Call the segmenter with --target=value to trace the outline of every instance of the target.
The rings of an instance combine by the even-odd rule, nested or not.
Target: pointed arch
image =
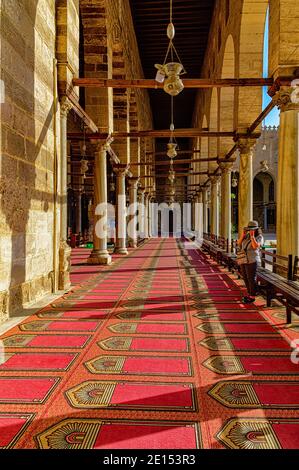
[[[209,118],[209,131],[219,131],[219,93],[217,88],[213,88],[211,95],[210,107]],[[218,153],[219,139],[217,138],[209,138],[209,148],[208,153],[209,157],[217,157]],[[217,162],[209,162],[208,168],[210,172],[214,171],[217,167]]]
[[[269,0],[244,0],[242,8],[239,50],[239,77],[263,77],[263,58],[264,36],[266,16]],[[253,87],[249,89],[240,87],[238,93],[238,128],[241,129],[247,128],[249,124],[253,122],[260,113],[262,108],[262,87]]]
[[[235,101],[236,88],[222,88],[220,91],[220,112],[221,116],[220,123],[220,131],[233,131],[236,127],[236,106],[235,108],[236,99]],[[221,79],[236,77],[236,67],[235,48],[233,36],[229,35],[226,41],[221,73]],[[230,149],[233,143],[232,138],[220,138],[220,156],[225,156]]]

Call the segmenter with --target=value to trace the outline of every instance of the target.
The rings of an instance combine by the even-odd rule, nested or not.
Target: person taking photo
[[[246,295],[242,298],[242,302],[246,304],[254,303],[257,289],[257,267],[261,264],[260,249],[264,243],[264,239],[261,228],[259,226],[257,221],[250,221],[247,227],[244,227],[243,233],[237,242],[240,250],[238,256],[238,263],[240,266],[241,275],[245,283],[248,295]]]

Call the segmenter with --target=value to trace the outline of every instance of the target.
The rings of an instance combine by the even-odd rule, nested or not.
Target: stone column
[[[81,190],[78,190],[76,193],[76,233],[78,234],[82,232],[82,197]]]
[[[203,208],[203,232],[206,233],[208,232],[208,190],[207,188],[203,188],[202,194]]]
[[[220,177],[218,176],[215,176],[211,177],[211,233],[214,235],[218,236],[219,234],[219,199],[218,195],[219,189],[219,183]]]
[[[147,193],[145,193],[144,204],[144,236],[147,240],[149,237],[149,194]]]
[[[67,290],[70,286],[70,263],[71,249],[67,243],[67,116],[72,106],[69,100],[65,97],[63,97],[60,104],[60,170],[59,174],[60,178],[59,190],[60,196],[60,232],[59,255],[59,271],[58,286],[59,290]]]
[[[126,193],[125,180],[128,168],[127,165],[118,165],[118,167],[113,167],[116,174],[116,240],[115,253],[126,255],[128,254],[126,243],[126,234],[127,230],[126,223],[126,212],[127,214],[126,205]]]
[[[107,160],[106,162],[108,146],[98,144],[95,152],[94,181],[94,207],[95,211],[94,220],[93,243],[93,249],[87,261],[90,264],[103,264],[107,265],[111,263],[111,257],[108,252],[107,247]]]
[[[145,201],[145,190],[143,189],[139,189],[138,192],[138,199],[139,197],[138,206],[138,227],[139,225],[138,232],[139,238],[144,238],[145,229],[144,224],[145,226],[144,219],[145,207],[144,209]]]
[[[239,184],[238,209],[238,220],[239,218],[238,229],[239,235],[241,235],[243,229],[253,217],[253,147],[255,144],[255,139],[247,138],[238,138],[238,146],[240,154]]]
[[[128,242],[130,247],[136,248],[138,243],[137,236],[137,212],[138,208],[137,195],[138,184],[139,178],[131,178],[129,181],[129,198],[130,202],[129,227]]]
[[[203,214],[203,193],[201,190],[196,198],[196,202],[195,223],[195,227],[197,239],[200,240],[203,238],[204,225]]]
[[[221,173],[221,226],[220,235],[229,241],[229,245],[231,242],[231,209],[232,211],[231,204],[231,174],[233,163],[220,163]]]
[[[276,228],[277,238],[277,253],[286,257],[288,254],[299,255],[299,184],[298,180],[299,170],[299,103],[294,102],[296,97],[292,97],[293,88],[282,88],[273,98],[280,110],[279,143],[278,177],[277,184],[277,219]]]
[[[148,209],[148,232],[149,238],[152,238],[152,196],[149,196]]]
[[[191,231],[195,231],[196,229],[196,212],[195,214],[196,208],[196,201],[197,197],[193,197],[192,201],[191,202]]]

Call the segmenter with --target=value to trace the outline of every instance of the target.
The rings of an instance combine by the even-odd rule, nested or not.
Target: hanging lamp
[[[81,173],[83,173],[84,178],[86,177],[86,173],[88,170],[88,161],[86,158],[86,151],[87,147],[86,146],[85,131],[85,127],[83,124],[84,135],[84,139],[83,144],[81,148],[81,158],[80,162],[81,166]]]
[[[169,39],[169,43],[165,58],[163,64],[155,64],[155,66],[158,70],[156,77],[156,81],[160,83],[164,83],[164,91],[172,96],[176,96],[184,90],[184,85],[180,77],[187,72],[182,64],[176,49],[174,45],[173,40],[175,36],[175,28],[172,20],[173,14],[173,0],[170,0],[170,18],[169,23],[167,29],[167,35]],[[170,62],[167,61],[170,56]],[[176,63],[175,58],[177,61]]]

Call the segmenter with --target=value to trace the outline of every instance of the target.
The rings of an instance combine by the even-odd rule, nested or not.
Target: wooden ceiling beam
[[[167,138],[174,137],[179,138],[188,137],[192,138],[193,137],[235,137],[235,131],[228,132],[222,131],[203,131],[199,129],[195,128],[190,128],[188,129],[177,129],[174,131],[170,131],[169,129],[157,130],[149,130],[126,132],[115,132],[111,134],[114,139],[125,138],[131,137],[132,138],[144,137],[157,138]],[[86,135],[86,140],[104,140],[108,137],[108,133],[95,133]],[[73,140],[82,140],[82,133],[68,133],[68,139]]]
[[[173,160],[173,164],[187,164],[201,162],[218,161],[218,157],[214,158],[192,159],[180,159],[176,160],[176,159]],[[158,161],[146,163],[134,162],[136,163],[130,163],[130,166],[140,166],[147,165],[164,166],[170,165],[170,160],[168,161]]]
[[[183,79],[184,87],[187,88],[207,88],[240,87],[249,87],[266,86],[270,87],[273,86],[274,82],[272,78],[238,78],[216,79],[207,79],[201,78],[199,79]],[[89,78],[75,78],[73,81],[73,86],[83,87],[88,88],[88,87],[97,88],[122,88],[120,89],[129,88],[152,88],[154,89],[163,88],[163,83],[159,83],[153,79],[140,79],[124,80]],[[279,79],[279,84],[285,86],[290,85],[292,78],[286,78],[284,79]]]

